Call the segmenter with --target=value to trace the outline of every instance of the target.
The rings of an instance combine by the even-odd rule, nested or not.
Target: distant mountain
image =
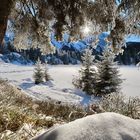
[[[44,63],[46,59],[50,64],[77,64],[81,62],[81,57],[86,47],[89,46],[94,42],[95,42],[95,37],[93,36],[89,36],[81,40],[69,42],[69,37],[66,33],[64,36],[64,37],[63,41],[57,41],[55,38],[54,34],[51,34],[51,44],[56,47],[56,51],[54,54],[46,55],[42,55],[40,50],[39,48],[35,49],[31,49],[18,51],[14,48],[13,44],[14,34],[10,33],[12,32],[7,32],[7,34],[5,36],[5,47],[1,47],[1,53],[7,56],[2,56],[2,60],[3,59],[7,62],[11,62],[15,61],[15,55],[10,53],[16,52],[17,53],[18,53],[26,59],[28,60],[32,60],[34,63],[38,58],[39,57]],[[140,36],[133,35],[129,35],[131,36],[126,37],[125,42],[126,40],[126,46],[122,47],[124,48],[124,53],[117,56],[116,60],[121,64],[129,65],[130,64],[135,64],[140,61]],[[99,56],[101,53],[108,44],[107,43],[105,40],[108,36],[110,34],[107,32],[102,32],[98,37],[98,43],[93,49],[93,55]],[[24,60],[22,63],[26,63]],[[127,49],[126,47],[127,45]]]
[[[128,36],[125,38],[126,43],[127,42],[139,42],[140,44],[140,36],[139,35],[135,35],[133,34]]]
[[[90,37],[86,37],[85,39],[73,42],[68,42],[64,39],[66,41],[56,41],[55,38],[51,38],[51,43],[58,49],[63,49],[63,46],[70,48],[75,48],[75,50],[79,51],[83,51],[88,45],[93,44],[91,43],[95,41],[95,40],[94,36],[88,36]],[[95,48],[97,49],[95,50],[99,52],[101,51],[107,46],[107,42],[104,40],[108,37],[109,33],[110,32],[105,32],[101,33],[98,37],[98,41],[99,39],[97,46]],[[126,43],[131,42],[140,42],[140,36],[132,34],[132,35],[127,36],[125,39],[125,41]]]
[[[51,37],[51,41],[52,45],[56,47],[56,49],[61,49],[65,48],[66,50],[66,45],[68,49],[75,49],[76,51],[80,51],[85,49],[87,46],[87,42],[84,40],[82,40],[70,42],[69,41],[68,36],[66,40],[66,36],[64,39],[63,37],[63,41],[57,41],[55,38],[54,34],[52,34]]]

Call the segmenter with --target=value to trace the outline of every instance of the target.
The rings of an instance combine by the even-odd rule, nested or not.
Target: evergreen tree
[[[44,75],[43,71],[41,67],[41,62],[39,58],[35,66],[34,73],[33,78],[34,76],[35,84],[38,84],[43,82]]]
[[[50,80],[51,78],[48,72],[47,61],[45,67],[44,77],[46,82]]]
[[[122,83],[122,79],[120,77],[119,71],[117,67],[115,62],[114,61],[114,55],[111,51],[107,50],[106,49],[103,53],[103,56],[101,58],[102,60],[97,62],[98,73],[97,76],[95,90],[95,95],[98,96],[103,96],[107,94],[116,93],[118,93],[120,89],[120,84]]]
[[[80,77],[74,79],[73,82],[74,86],[77,88],[81,89],[88,94],[91,95],[94,93],[95,80],[96,74],[95,69],[93,67],[93,62],[94,58],[92,54],[92,50],[88,49],[86,49],[84,54],[83,55],[82,59],[83,63],[82,62],[82,67],[79,71],[79,73]]]

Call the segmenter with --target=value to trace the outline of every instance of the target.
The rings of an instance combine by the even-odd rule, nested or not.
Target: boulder
[[[84,118],[80,119],[74,121],[57,127],[58,128],[51,129],[40,135],[32,139],[33,140],[140,140],[140,120],[135,120],[125,116],[119,114],[113,113],[100,113],[102,114],[97,114],[88,116]]]

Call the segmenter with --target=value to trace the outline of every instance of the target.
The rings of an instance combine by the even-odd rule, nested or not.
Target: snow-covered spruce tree
[[[103,52],[103,56],[101,56],[101,61],[97,61],[97,66],[98,72],[96,82],[95,91],[95,95],[98,96],[102,96],[113,93],[118,93],[120,90],[120,85],[122,82],[122,78],[121,80],[119,72],[116,62],[114,62],[114,58],[115,56],[112,52],[107,49]]]
[[[47,61],[45,67],[44,77],[46,82],[50,80],[51,80],[51,78],[48,72],[48,68]]]
[[[39,58],[35,66],[34,73],[33,78],[34,76],[35,84],[37,84],[44,82],[43,81],[44,76],[43,69],[41,67],[41,62]]]
[[[92,54],[92,50],[88,49],[86,49],[84,54],[83,55],[82,59],[83,63],[82,62],[82,67],[79,71],[79,75],[81,75],[77,78],[73,79],[73,83],[75,87],[81,89],[85,92],[90,95],[94,94],[95,79],[96,75],[95,68],[93,68],[93,64],[94,56]]]

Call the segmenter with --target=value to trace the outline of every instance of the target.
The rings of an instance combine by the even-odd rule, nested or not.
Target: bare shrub
[[[140,98],[136,97],[131,97],[127,98],[122,94],[115,93],[113,94],[108,95],[104,97],[103,97],[99,103],[102,108],[107,112],[114,112],[122,114],[126,116],[128,116],[135,119],[140,119]]]
[[[83,107],[79,105],[80,106],[74,105],[67,105],[62,103],[58,103],[53,101],[49,102],[42,102],[38,101],[36,102],[39,106],[39,107],[37,111],[39,113],[47,114],[51,116],[55,116],[53,117],[66,121],[70,121],[80,118],[82,118],[86,113]],[[73,112],[75,112],[80,115],[76,115],[76,117],[74,116],[70,118],[69,119],[69,115]]]

